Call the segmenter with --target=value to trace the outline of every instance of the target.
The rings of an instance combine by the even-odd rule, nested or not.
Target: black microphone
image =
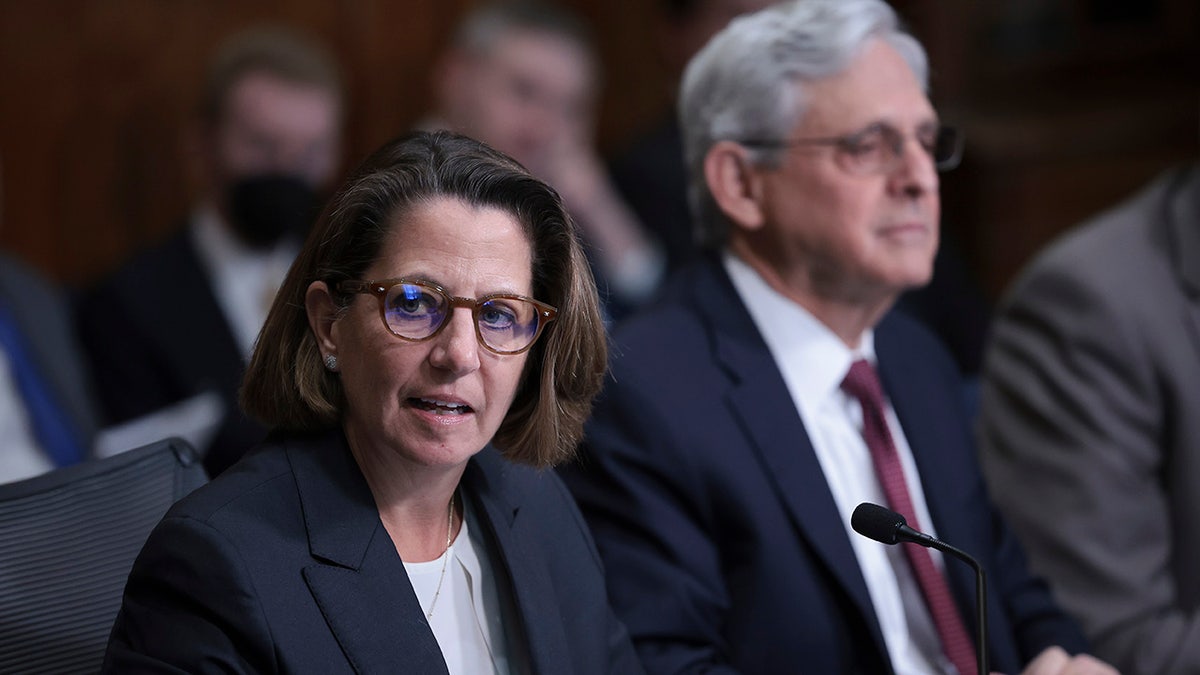
[[[858,505],[852,515],[851,526],[857,533],[884,544],[893,545],[903,541],[938,550],[951,555],[969,564],[976,573],[977,630],[977,666],[979,675],[988,674],[987,641],[986,581],[984,570],[979,561],[965,552],[934,537],[909,527],[904,516],[884,507],[865,502]]]

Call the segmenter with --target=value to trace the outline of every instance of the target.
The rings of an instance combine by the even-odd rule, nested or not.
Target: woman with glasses
[[[106,671],[179,670],[190,672],[641,673],[624,630],[609,611],[598,556],[572,501],[552,471],[538,471],[571,457],[606,366],[605,337],[594,284],[572,224],[555,193],[507,157],[461,135],[417,133],[389,144],[369,157],[326,208],[279,292],[257,344],[242,390],[242,407],[275,429],[268,441],[214,481],[176,505],[152,534],[131,574],[107,654]]]

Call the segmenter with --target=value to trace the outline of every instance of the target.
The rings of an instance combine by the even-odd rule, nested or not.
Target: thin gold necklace
[[[448,508],[448,523],[446,541],[446,545],[442,557],[443,561],[435,594],[426,613],[427,620],[432,618],[436,604],[441,592],[449,558],[449,551],[452,541],[454,506],[454,501],[455,495],[452,493]]]

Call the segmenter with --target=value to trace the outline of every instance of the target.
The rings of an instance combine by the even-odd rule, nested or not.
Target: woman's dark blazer
[[[272,438],[229,471],[175,505],[153,532],[133,567],[107,651],[104,672],[180,672],[447,673],[441,653],[411,587],[402,562],[382,524],[368,487],[340,432],[321,436]],[[609,610],[598,553],[572,500],[552,470],[541,472],[509,463],[489,446],[470,461],[461,485],[490,548],[493,569],[513,600],[532,673],[642,673],[625,630]]]

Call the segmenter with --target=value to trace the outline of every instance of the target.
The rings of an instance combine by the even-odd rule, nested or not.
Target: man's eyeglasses
[[[532,346],[548,323],[556,318],[558,310],[552,306],[524,296],[505,294],[493,294],[477,299],[452,296],[442,288],[431,283],[401,279],[389,279],[378,281],[344,281],[337,284],[338,290],[344,293],[373,294],[379,299],[381,318],[390,332],[405,341],[418,342],[433,338],[445,327],[454,308],[463,307],[472,311],[477,337],[482,346],[498,355],[520,354]]]
[[[835,159],[846,172],[862,175],[890,173],[902,163],[907,137],[894,127],[884,124],[874,124],[858,132],[837,137],[790,139],[751,139],[738,141],[741,145],[753,148],[776,149],[812,145],[829,145],[835,148]],[[962,158],[963,136],[956,128],[947,126],[935,126],[917,131],[916,139],[920,146],[933,160],[938,171],[947,171],[956,167]]]

